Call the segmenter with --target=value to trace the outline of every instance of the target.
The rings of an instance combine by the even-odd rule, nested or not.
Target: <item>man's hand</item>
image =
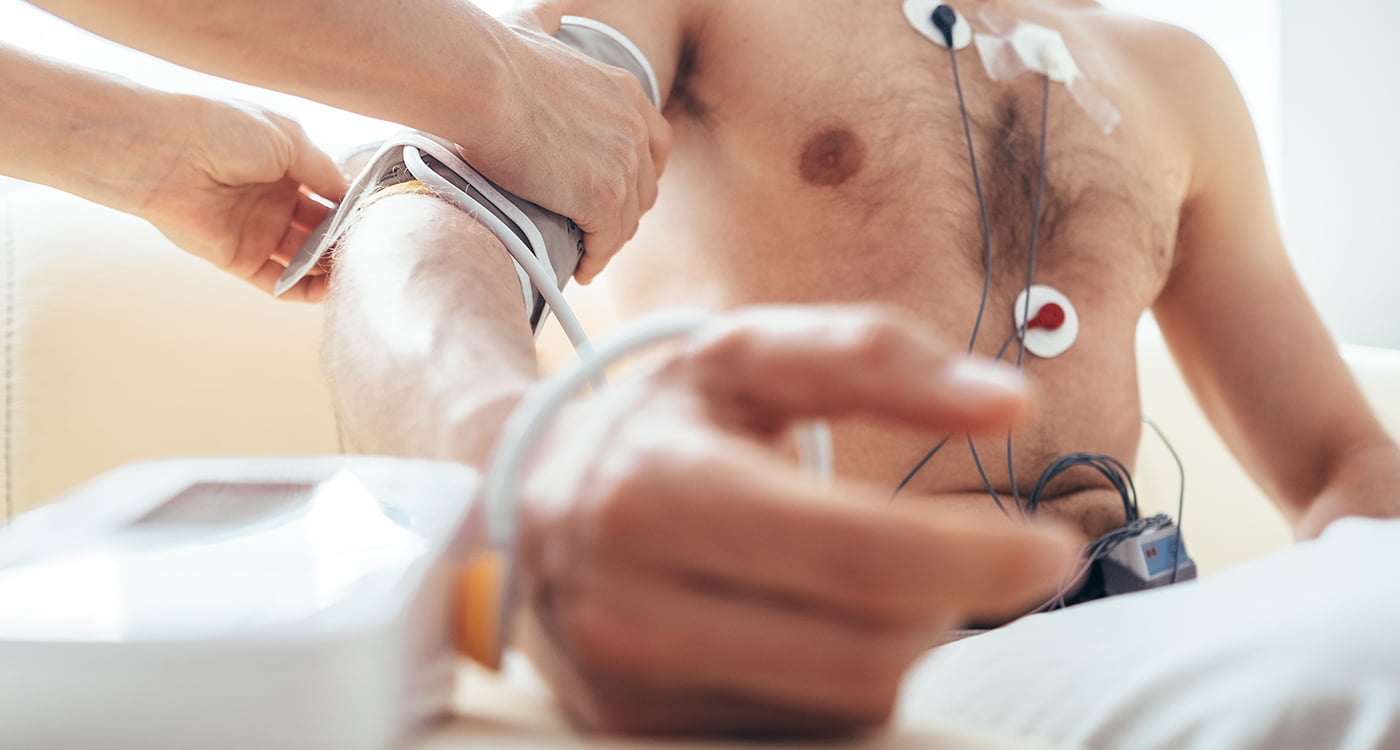
[[[641,84],[629,72],[597,62],[553,39],[563,14],[556,1],[535,2],[502,19],[514,33],[501,40],[509,58],[503,90],[504,102],[496,110],[505,120],[491,123],[474,141],[458,143],[463,155],[473,166],[510,191],[574,220],[584,231],[586,252],[575,275],[581,283],[589,283],[636,231],[640,218],[656,201],[658,179],[670,148],[670,126],[648,99]]]
[[[730,317],[689,349],[646,376],[619,384],[563,414],[526,484],[521,548],[528,613],[522,627],[524,645],[572,717],[587,727],[643,733],[840,731],[876,725],[889,717],[905,669],[949,628],[971,617],[1008,617],[1053,593],[1075,557],[1071,540],[1049,530],[1008,524],[991,526],[939,517],[937,509],[885,505],[883,492],[855,484],[824,485],[801,475],[784,455],[789,429],[797,420],[867,414],[926,428],[981,431],[1003,429],[1020,411],[1024,397],[1012,374],[962,359],[906,322],[878,312],[808,308],[759,310]]]
[[[187,97],[162,129],[175,125],[183,136],[172,139],[168,160],[153,175],[153,184],[133,212],[145,218],[180,247],[269,293],[290,259],[331,209],[310,195],[314,193],[335,201],[343,196],[347,182],[332,160],[310,142],[300,126],[289,119],[251,105]],[[283,296],[288,299],[318,302],[326,293],[326,276],[319,274],[307,278]]]

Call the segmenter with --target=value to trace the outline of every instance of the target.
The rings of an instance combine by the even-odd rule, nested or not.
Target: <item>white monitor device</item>
[[[0,748],[107,749],[199,748],[203,750],[381,750],[448,708],[454,678],[451,619],[453,565],[484,532],[472,509],[479,475],[462,465],[391,459],[338,457],[307,459],[188,459],[138,464],[114,471],[0,530]]]

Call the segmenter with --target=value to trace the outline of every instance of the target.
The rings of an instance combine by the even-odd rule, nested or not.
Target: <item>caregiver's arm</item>
[[[308,195],[308,191],[336,199],[344,189],[344,180],[331,159],[313,146],[295,122],[256,107],[154,90],[120,78],[53,61],[0,44],[0,90],[6,91],[6,104],[0,112],[0,174],[57,188],[150,221],[178,246],[269,292],[289,258],[328,211]],[[317,299],[324,293],[325,277],[313,275],[289,292],[291,299]]]
[[[588,59],[553,41],[548,23],[501,22],[464,0],[37,0],[33,4],[104,36],[183,65],[428,131],[459,143],[470,163],[511,191],[576,220],[587,234],[588,254],[607,259],[634,232],[639,214],[654,201],[655,181],[669,147],[669,128],[630,74]]]
[[[1198,151],[1190,193],[1183,212],[1176,265],[1154,312],[1190,386],[1214,424],[1246,468],[1277,503],[1301,539],[1316,536],[1332,521],[1345,516],[1400,517],[1400,450],[1378,422],[1308,298],[1287,257],[1273,208],[1260,148],[1246,106],[1223,63],[1201,42],[1196,55],[1174,58],[1171,76],[1180,83],[1181,110],[1192,118]]]

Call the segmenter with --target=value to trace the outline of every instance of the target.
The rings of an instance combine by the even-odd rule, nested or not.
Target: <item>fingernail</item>
[[[964,359],[955,363],[947,369],[944,382],[957,398],[974,407],[984,405],[1001,404],[1009,400],[1021,398],[1025,392],[1025,380],[1017,370],[1006,365],[979,359]]]

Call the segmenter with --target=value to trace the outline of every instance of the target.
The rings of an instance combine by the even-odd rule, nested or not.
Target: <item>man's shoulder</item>
[[[1207,41],[1192,31],[1176,25],[1116,11],[1101,10],[1093,14],[1090,22],[1094,31],[1116,54],[1124,66],[1128,67],[1157,91],[1169,95],[1180,95],[1183,106],[1203,96],[1212,96],[1234,89],[1233,78],[1221,57]]]
[[[1179,150],[1193,166],[1244,145],[1237,142],[1253,131],[1237,122],[1243,109],[1241,95],[1226,62],[1206,40],[1190,30],[1167,23],[1100,8],[1082,13],[1082,22],[1076,25],[1095,45],[1086,62],[1092,79],[1107,82],[1116,102],[1124,104],[1125,116],[1152,123],[1151,137]],[[1218,131],[1228,125],[1230,137]]]

